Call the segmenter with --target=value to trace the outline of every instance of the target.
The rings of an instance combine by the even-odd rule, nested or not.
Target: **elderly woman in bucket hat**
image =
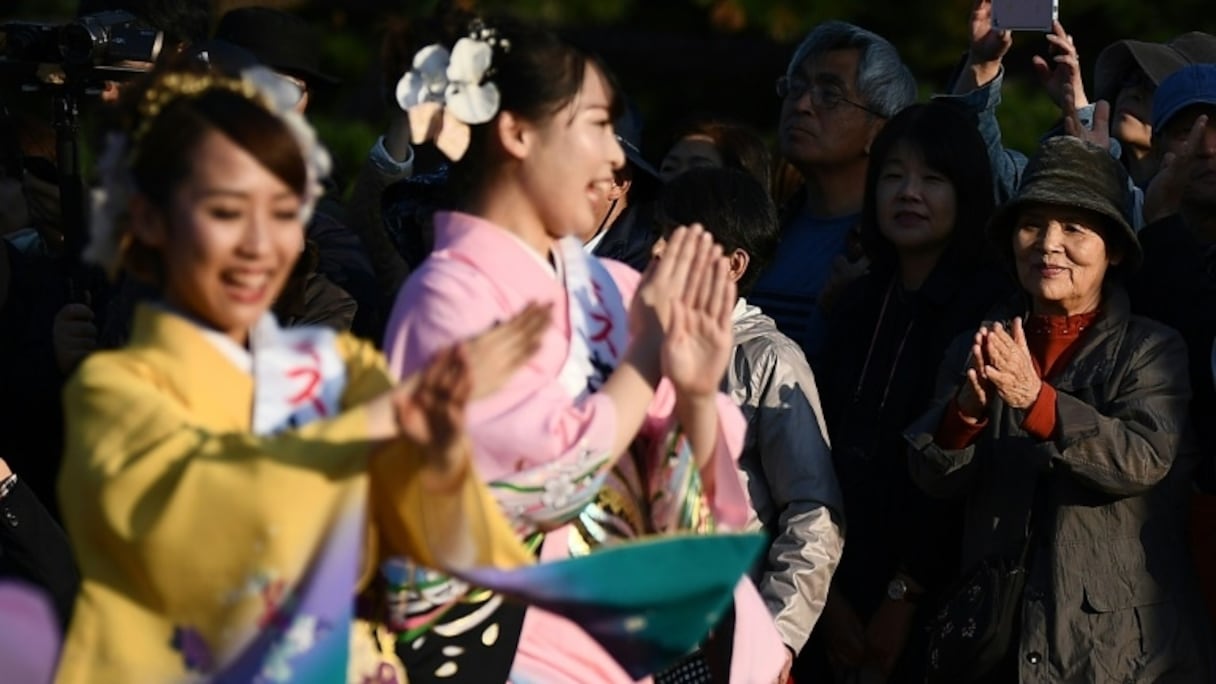
[[[916,483],[933,496],[966,497],[967,512],[962,553],[965,569],[995,562],[1025,570],[1003,615],[1013,626],[1001,658],[978,682],[1210,682],[1208,626],[1198,607],[1184,539],[1187,481],[1196,456],[1186,435],[1188,389],[1186,347],[1174,330],[1131,314],[1119,273],[1137,267],[1142,254],[1130,221],[1131,202],[1124,170],[1104,149],[1063,136],[1046,142],[1028,167],[1022,189],[991,219],[990,235],[1015,268],[1023,293],[1014,301],[991,312],[988,323],[952,347],[939,373],[936,407],[909,428],[910,468]]]

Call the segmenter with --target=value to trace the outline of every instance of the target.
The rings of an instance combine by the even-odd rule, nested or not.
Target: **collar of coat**
[[[1112,343],[1115,334],[1126,325],[1131,316],[1130,299],[1122,285],[1107,280],[1103,287],[1099,314],[1092,325],[1083,334],[1080,346],[1071,363],[1051,382],[1057,390],[1068,391],[1077,389],[1084,380],[1101,374],[1101,368],[1091,371],[1087,368],[1092,364],[1109,365],[1112,361],[1110,353],[1095,353],[1103,347]],[[1021,316],[1024,321],[1030,312],[1030,298],[1023,290],[1011,299],[996,308],[985,319],[989,321],[1000,321],[1008,325],[1014,317]]]

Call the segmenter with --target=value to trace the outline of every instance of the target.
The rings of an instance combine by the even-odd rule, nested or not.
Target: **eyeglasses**
[[[885,119],[889,117],[863,104],[847,98],[843,90],[837,86],[814,83],[809,83],[796,77],[782,76],[776,80],[776,92],[779,97],[796,100],[801,98],[803,94],[810,93],[812,105],[819,110],[827,111],[836,109],[842,103],[850,105],[873,115]]]

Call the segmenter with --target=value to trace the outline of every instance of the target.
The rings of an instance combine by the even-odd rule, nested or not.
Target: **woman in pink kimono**
[[[737,529],[747,521],[748,500],[734,469],[746,427],[737,408],[717,390],[732,348],[730,317],[735,295],[720,248],[699,228],[677,230],[665,258],[641,276],[622,264],[588,256],[574,237],[597,221],[596,200],[609,189],[625,158],[611,127],[621,101],[600,65],[547,33],[521,26],[475,24],[450,52],[438,45],[422,49],[398,88],[399,103],[409,112],[416,143],[429,138],[454,161],[450,177],[459,210],[435,214],[435,252],[407,282],[397,300],[384,345],[394,373],[411,374],[438,350],[535,301],[552,305],[553,321],[536,355],[497,393],[470,406],[469,425],[477,467],[520,534],[545,561],[588,552],[597,547],[640,535]],[[412,682],[626,682],[634,680],[575,623],[539,609],[526,609],[403,563],[386,565],[391,622],[402,632],[398,647]],[[775,682],[783,661],[782,644],[755,590],[745,578],[736,589],[734,628],[722,627],[698,653],[655,677],[657,681],[705,681],[713,670],[735,682]]]

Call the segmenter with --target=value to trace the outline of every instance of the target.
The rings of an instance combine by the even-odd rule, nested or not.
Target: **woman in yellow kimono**
[[[303,245],[303,228],[329,161],[302,118],[293,112],[290,88],[261,68],[230,78],[179,66],[158,71],[132,97],[124,133],[111,134],[100,167],[103,186],[95,198],[89,259],[147,279],[160,289],[161,299],[138,308],[130,343],[122,350],[93,354],[75,373],[65,391],[67,438],[60,490],[64,518],[84,579],[56,674],[59,682],[284,681],[342,682],[348,678],[354,593],[384,555],[404,553],[425,564],[457,570],[479,565],[510,567],[531,562],[471,469],[462,416],[465,400],[493,390],[530,354],[549,314],[535,307],[468,344],[440,352],[425,369],[397,384],[370,343],[319,328],[281,329],[268,312]],[[370,672],[349,671],[355,681],[392,681],[393,669],[376,662]]]

